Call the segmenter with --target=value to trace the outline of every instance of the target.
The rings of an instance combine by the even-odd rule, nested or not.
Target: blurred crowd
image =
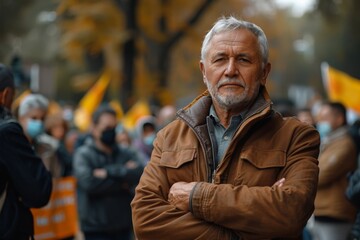
[[[115,145],[124,148],[134,149],[139,156],[144,166],[150,158],[153,146],[153,142],[156,136],[157,131],[170,122],[175,119],[176,110],[175,106],[169,105],[163,107],[151,115],[144,115],[138,118],[133,129],[127,129],[122,122],[117,119],[115,110],[107,103],[102,103],[93,114],[90,128],[85,132],[79,130],[75,125],[72,118],[73,114],[71,109],[51,111],[50,101],[43,95],[36,93],[31,93],[24,97],[20,102],[18,107],[14,110],[14,114],[23,128],[27,137],[43,160],[46,166],[51,172],[53,177],[61,177],[73,175],[73,160],[75,152],[81,147],[92,141],[98,122],[95,118],[99,112],[107,110],[113,113],[115,120],[115,125],[110,127],[114,132],[113,139],[109,140],[109,146]],[[109,120],[105,120],[105,126]]]
[[[14,108],[14,113],[22,127],[26,136],[33,147],[37,155],[42,159],[45,166],[50,171],[53,178],[60,178],[74,175],[77,181],[77,205],[81,234],[76,234],[65,239],[83,238],[88,239],[133,239],[130,203],[133,197],[134,189],[137,184],[143,169],[149,161],[157,131],[175,119],[176,109],[172,104],[165,106],[152,115],[144,115],[138,118],[133,129],[128,129],[118,120],[116,111],[107,103],[103,103],[93,112],[91,126],[85,133],[77,129],[70,116],[74,115],[69,109],[52,111],[49,99],[39,93],[30,93],[21,99],[18,106]]]
[[[75,176],[78,181],[78,205],[81,228],[87,239],[103,239],[104,234],[113,233],[117,234],[117,239],[131,239],[132,234],[131,217],[129,204],[133,196],[133,191],[141,175],[142,170],[149,161],[157,131],[175,119],[176,110],[175,106],[165,106],[152,115],[145,115],[139,118],[134,129],[126,129],[121,121],[117,120],[115,110],[105,103],[100,106],[94,113],[90,129],[84,133],[77,130],[71,120],[65,116],[69,112],[60,112],[49,114],[48,110],[49,102],[45,97],[39,94],[30,94],[21,101],[16,114],[27,136],[46,166],[51,172],[53,177]],[[359,157],[359,131],[360,119],[349,123],[347,109],[341,103],[323,101],[307,108],[297,109],[293,107],[283,107],[275,104],[274,108],[282,113],[284,117],[296,117],[300,121],[313,126],[318,130],[321,140],[321,149],[319,157],[319,163],[320,173],[314,213],[304,230],[303,239],[327,239],[331,236],[338,235],[339,239],[350,232],[354,234],[359,234],[360,225],[354,225],[360,198],[353,199],[353,195],[345,195],[346,191],[351,192],[355,191],[349,182],[358,165]],[[100,214],[96,211],[101,211],[104,216],[102,227],[95,218]],[[353,187],[358,183],[359,173],[356,181],[352,180]],[[360,213],[357,222],[360,223]],[[95,196],[93,200],[90,196]]]
[[[117,117],[114,109],[107,103],[101,104],[92,115],[92,123],[87,132],[81,132],[75,126],[72,118],[73,114],[69,109],[54,112],[49,111],[50,101],[44,96],[37,93],[30,93],[24,97],[14,109],[14,114],[24,131],[25,135],[44,164],[54,179],[73,175],[77,180],[77,197],[79,222],[81,227],[81,237],[76,234],[65,239],[77,239],[84,237],[88,239],[133,239],[130,203],[133,197],[134,190],[151,155],[153,147],[153,142],[158,131],[175,119],[177,109],[173,106],[165,106],[150,115],[145,115],[138,118],[134,129],[127,129]],[[360,145],[359,132],[360,120],[358,119],[349,123],[347,109],[342,103],[322,101],[305,108],[297,109],[292,106],[283,107],[275,103],[274,108],[280,112],[285,117],[294,117],[305,124],[311,125],[317,129],[320,135],[321,142],[319,160],[319,175],[318,188],[313,217],[309,221],[304,230],[303,239],[337,239],[342,239],[346,235],[351,239],[360,236],[360,214],[357,214],[360,201],[359,183],[360,175],[358,168]]]
[[[360,213],[358,212],[360,205],[360,172],[358,169],[360,158],[360,119],[353,116],[343,104],[339,102],[323,101],[318,101],[307,108],[296,109],[289,105],[280,104],[273,106],[286,117],[290,117],[294,116],[306,124],[312,125],[318,130],[321,141],[319,159],[319,175],[317,192],[314,213],[308,222],[303,234],[303,239],[325,240],[328,239],[360,239]]]

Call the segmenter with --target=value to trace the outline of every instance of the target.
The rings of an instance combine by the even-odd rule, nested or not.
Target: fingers
[[[273,186],[275,186],[282,187],[285,182],[285,178],[282,178],[276,182]]]

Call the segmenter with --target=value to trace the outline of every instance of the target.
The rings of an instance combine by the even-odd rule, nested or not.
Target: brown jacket
[[[264,88],[263,93],[249,111],[241,125],[236,132],[221,162],[213,175],[212,148],[207,129],[206,120],[212,102],[207,92],[200,96],[191,104],[178,112],[178,118],[158,133],[151,159],[144,171],[132,203],[133,221],[135,232],[138,239],[186,239],[291,239],[299,236],[307,220],[312,213],[318,178],[318,165],[319,137],[315,128],[302,124],[293,118],[285,120],[277,113],[271,110],[270,100]],[[167,202],[169,189],[174,183],[179,181],[190,182],[199,182],[193,191],[191,199],[191,212],[182,212]],[[284,177],[286,181],[283,187],[271,187],[275,182]]]
[[[350,222],[355,221],[356,209],[346,198],[345,193],[348,183],[348,174],[356,169],[357,154],[355,144],[352,139],[347,133],[345,128],[340,128],[331,134],[321,146],[321,152],[319,156],[319,166],[320,170],[317,196],[315,200],[315,211],[314,215],[317,217],[329,217]]]

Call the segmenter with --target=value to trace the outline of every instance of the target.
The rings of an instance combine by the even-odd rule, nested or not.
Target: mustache
[[[239,79],[235,78],[226,78],[221,80],[217,83],[217,87],[221,87],[222,85],[231,84],[236,84],[242,86],[240,87],[245,87],[245,86],[244,82]]]

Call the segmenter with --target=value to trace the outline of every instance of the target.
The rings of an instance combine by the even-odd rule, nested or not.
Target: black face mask
[[[116,138],[115,140],[116,135],[115,128],[110,128],[112,129],[107,129],[103,131],[100,139],[102,143],[103,143],[108,146],[113,146],[115,144]]]

